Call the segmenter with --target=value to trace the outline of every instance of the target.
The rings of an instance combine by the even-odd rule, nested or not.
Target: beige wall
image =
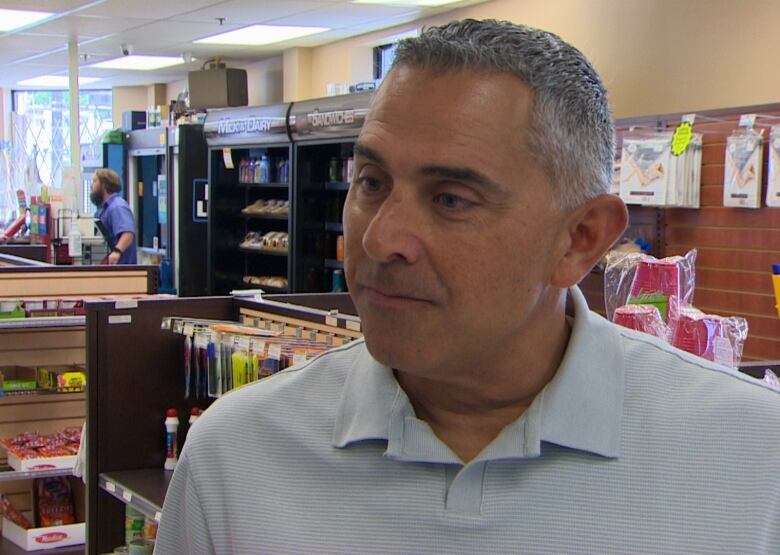
[[[249,105],[252,106],[279,103],[283,101],[283,61],[282,56],[276,56],[252,64],[243,66],[247,70],[248,96]]]
[[[148,92],[146,86],[136,86],[134,87],[114,87],[112,90],[112,110],[114,127],[121,127],[122,123],[122,113],[126,111],[136,110],[141,111],[146,111],[148,104]]]
[[[467,17],[508,19],[553,31],[582,50],[596,65],[608,87],[616,117],[625,117],[767,103],[780,101],[780,72],[775,71],[774,61],[780,58],[780,36],[775,30],[780,17],[780,2],[773,0],[561,0],[493,0],[413,24],[334,43],[312,50],[312,96],[324,96],[327,82],[354,81],[370,78],[370,68],[363,53],[384,36],[421,26]]]
[[[283,102],[292,102],[312,97],[311,86],[312,65],[311,54],[311,48],[291,48],[284,51],[283,56]]]

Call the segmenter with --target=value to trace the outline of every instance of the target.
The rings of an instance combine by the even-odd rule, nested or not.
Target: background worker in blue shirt
[[[117,194],[121,191],[121,183],[118,174],[111,169],[101,168],[96,171],[92,181],[90,199],[98,208],[95,216],[102,224],[108,235],[106,238],[109,242],[110,252],[107,259],[107,264],[137,264],[137,253],[135,241],[136,227],[134,216],[127,202]]]

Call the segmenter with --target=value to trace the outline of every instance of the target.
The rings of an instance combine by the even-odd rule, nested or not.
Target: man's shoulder
[[[639,398],[646,397],[648,401],[659,403],[673,403],[681,413],[695,413],[711,408],[719,408],[726,404],[735,409],[743,407],[748,411],[742,413],[746,416],[755,411],[780,423],[780,394],[761,381],[739,371],[678,349],[652,336],[617,326],[624,346],[627,390],[629,394],[634,394]]]

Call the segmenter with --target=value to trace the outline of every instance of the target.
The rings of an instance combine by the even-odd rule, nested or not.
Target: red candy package
[[[63,477],[39,478],[34,483],[34,489],[36,496],[36,513],[38,525],[44,527],[76,523],[74,505],[71,485],[67,478]]]
[[[29,529],[33,526],[26,517],[19,511],[15,507],[5,495],[0,495],[0,515],[1,515],[12,522],[25,529]]]

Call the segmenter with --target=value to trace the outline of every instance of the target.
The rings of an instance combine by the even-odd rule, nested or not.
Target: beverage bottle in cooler
[[[269,159],[267,155],[263,155],[259,164],[260,170],[259,179],[258,183],[270,183],[270,163]]]
[[[239,177],[238,179],[239,183],[245,183],[246,181],[246,170],[247,164],[246,159],[242,159],[239,164]]]

